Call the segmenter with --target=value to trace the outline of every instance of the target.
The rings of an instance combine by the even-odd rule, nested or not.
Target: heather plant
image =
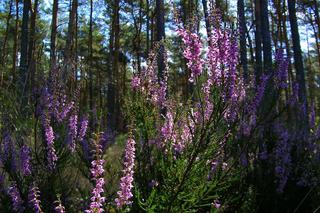
[[[275,206],[275,211],[298,208],[296,203],[307,198],[300,196],[290,197],[285,193],[312,191],[318,182],[319,140],[316,135],[313,111],[310,119],[312,128],[310,133],[301,130],[298,125],[292,125],[292,110],[298,110],[297,116],[307,113],[297,98],[299,88],[293,88],[293,93],[284,95],[284,89],[288,87],[288,60],[281,49],[275,55],[275,62],[272,72],[264,74],[256,83],[254,78],[245,85],[241,73],[237,72],[238,62],[238,50],[235,35],[231,30],[218,26],[212,32],[207,40],[209,45],[206,49],[199,35],[180,26],[177,31],[184,44],[183,52],[190,74],[189,82],[192,86],[192,93],[188,101],[181,100],[165,85],[170,77],[169,72],[165,73],[165,80],[158,78],[154,71],[158,69],[153,59],[157,57],[157,53],[152,53],[147,67],[139,73],[134,74],[131,85],[133,90],[132,97],[128,104],[131,109],[128,116],[136,125],[136,157],[137,163],[134,174],[134,202],[130,205],[132,210],[179,212],[195,211],[200,208],[214,211],[217,207],[221,211],[231,209],[239,209],[243,211],[267,209],[270,204]],[[266,90],[271,86],[274,91],[274,96],[268,96]],[[256,200],[264,200],[259,205]],[[304,172],[300,168],[308,168]],[[273,196],[280,200],[274,200]],[[285,204],[279,204],[281,200]],[[158,89],[162,87],[167,90]]]
[[[207,61],[203,59],[204,49],[200,39],[197,34],[183,28],[179,28],[178,32],[184,43],[184,55],[191,73],[189,81],[194,87],[191,101],[183,102],[169,92],[168,95],[158,93],[167,92],[156,88],[168,83],[162,81],[153,73],[156,69],[151,57],[147,68],[134,76],[132,83],[133,91],[133,99],[130,103],[134,113],[129,115],[136,125],[136,138],[137,142],[136,155],[137,162],[134,188],[136,197],[132,209],[141,208],[147,211],[156,211],[179,212],[193,211],[199,208],[208,209],[215,209],[221,207],[219,192],[221,187],[230,187],[226,183],[229,177],[225,173],[232,173],[234,169],[232,165],[236,159],[229,156],[226,152],[227,147],[234,137],[236,126],[240,119],[240,112],[245,96],[243,81],[240,75],[236,75],[237,55],[237,49],[235,40],[230,31],[219,29],[212,34],[210,45],[206,54]],[[160,103],[156,97],[165,97]],[[222,50],[221,41],[224,45]]]
[[[262,74],[258,80],[252,75],[245,81],[239,71],[237,37],[237,32],[221,25],[219,14],[211,18],[216,25],[205,39],[193,29],[177,24],[176,33],[182,43],[181,49],[189,73],[188,80],[189,96],[181,98],[170,84],[172,80],[170,65],[166,63],[163,75],[158,75],[157,59],[160,53],[154,50],[150,52],[146,65],[133,74],[130,87],[123,102],[123,107],[128,125],[125,130],[128,134],[117,133],[110,128],[106,128],[97,120],[104,119],[103,115],[96,115],[95,110],[87,111],[84,106],[80,106],[80,85],[67,93],[64,88],[70,86],[62,83],[59,69],[53,71],[47,80],[34,90],[32,100],[35,104],[29,108],[31,117],[26,118],[14,108],[17,97],[4,98],[8,91],[1,91],[4,102],[1,106],[0,181],[0,211],[9,212],[119,212],[225,212],[237,210],[241,212],[264,211],[272,206],[274,212],[296,211],[310,200],[320,201],[316,196],[307,196],[319,186],[319,149],[320,127],[316,120],[314,105],[308,109],[298,100],[299,88],[294,83],[289,94],[284,91],[290,86],[288,79],[288,59],[281,49],[276,51],[272,72]],[[308,112],[310,119],[308,132],[300,129],[299,121]],[[164,49],[164,59],[170,54]],[[267,95],[271,88],[273,96]]]

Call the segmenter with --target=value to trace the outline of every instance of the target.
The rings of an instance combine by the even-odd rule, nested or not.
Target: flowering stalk
[[[58,196],[58,200],[54,202],[56,203],[56,205],[55,209],[55,213],[65,213],[65,208],[62,204],[60,198],[60,196]]]
[[[13,211],[18,212],[22,212],[24,211],[23,202],[22,200],[16,184],[17,183],[13,183],[10,187],[9,186],[8,193],[11,199],[12,205],[12,207]]]
[[[152,50],[148,58],[148,62],[147,68],[143,68],[140,73],[134,74],[134,75],[131,82],[131,86],[134,91],[138,91],[140,92],[149,100],[155,105],[159,106],[160,108],[164,107],[166,103],[167,89],[167,65],[166,67],[163,78],[160,78],[157,74],[154,69],[155,64],[153,63],[157,62],[152,58],[156,58],[156,54]]]
[[[80,129],[78,135],[78,140],[81,142],[84,138],[85,137],[88,125],[88,118],[86,117],[84,117],[81,122],[80,125]]]
[[[105,162],[102,158],[101,153],[102,153],[101,146],[96,144],[97,148],[96,157],[97,159],[92,161],[91,164],[91,169],[90,169],[92,177],[95,182],[95,187],[92,191],[91,203],[90,204],[90,209],[89,209],[84,212],[89,213],[99,213],[104,212],[103,208],[103,203],[105,202],[105,198],[101,195],[104,191],[103,187],[105,183],[104,178],[104,169],[103,167]]]
[[[49,169],[53,170],[54,169],[56,165],[56,161],[58,160],[54,146],[54,140],[55,138],[52,126],[50,126],[49,122],[46,118],[45,119],[43,114],[43,116],[43,120],[45,131],[45,135],[47,144],[46,145],[47,153],[47,157],[48,165]]]
[[[178,29],[178,33],[181,37],[185,45],[185,48],[183,53],[184,57],[188,60],[187,66],[191,71],[191,75],[189,79],[190,82],[194,82],[195,78],[201,74],[202,72],[204,62],[202,58],[201,57],[202,44],[197,34],[189,32],[184,29]]]
[[[133,183],[134,166],[135,154],[135,140],[131,138],[128,138],[125,150],[124,165],[123,176],[120,180],[120,191],[117,192],[118,196],[115,200],[117,207],[120,208],[131,203],[130,199],[133,197],[132,191]]]
[[[77,134],[77,128],[78,116],[75,114],[74,114],[70,116],[69,121],[69,147],[72,152],[76,151],[75,150],[76,145],[75,141]]]
[[[289,134],[287,130],[283,128],[280,124],[275,124],[275,129],[279,136],[279,138],[276,145],[274,153],[276,162],[275,170],[275,174],[278,179],[278,185],[277,192],[282,193],[286,185],[291,169],[291,146],[289,138]]]
[[[39,198],[39,194],[40,192],[38,188],[39,187],[34,186],[32,187],[30,187],[28,196],[28,200],[31,208],[37,213],[42,213],[43,211],[41,209],[40,203],[41,201],[37,198]]]
[[[67,105],[64,101],[63,103],[62,110],[60,112],[56,112],[56,117],[58,121],[58,122],[62,122],[64,118],[66,118],[67,115],[71,110],[74,106],[74,102],[72,101],[68,104]],[[57,107],[56,109],[58,109]]]
[[[21,149],[20,154],[21,164],[21,168],[23,175],[27,176],[31,174],[30,157],[31,150],[28,146],[24,145]]]

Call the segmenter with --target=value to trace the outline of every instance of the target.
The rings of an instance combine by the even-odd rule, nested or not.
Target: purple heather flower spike
[[[62,111],[59,113],[57,113],[57,119],[60,123],[64,118],[66,118],[67,115],[71,110],[74,106],[74,102],[72,101],[68,104],[63,106]]]
[[[105,197],[102,196],[104,190],[103,188],[105,183],[104,178],[104,169],[103,167],[105,162],[102,158],[100,145],[97,145],[97,150],[98,150],[96,154],[97,159],[92,161],[91,163],[91,167],[90,171],[94,181],[95,181],[95,187],[92,191],[92,195],[91,199],[90,208],[89,210],[85,210],[86,213],[99,213],[104,212],[103,208],[102,208],[105,201]]]
[[[164,142],[166,142],[170,140],[175,141],[174,127],[174,116],[172,112],[168,109],[166,113],[165,122],[163,126],[161,128],[161,133],[164,140]],[[164,143],[163,145],[165,145]]]
[[[141,80],[139,75],[134,75],[132,78],[131,85],[132,89],[137,90],[141,85]]]
[[[85,116],[82,120],[80,124],[80,129],[78,135],[78,140],[81,142],[84,138],[86,134],[88,126],[88,122],[89,122],[87,117]]]
[[[28,146],[24,145],[21,149],[20,153],[21,167],[21,168],[23,175],[27,176],[31,174],[31,169],[30,160],[31,160],[30,156],[31,150]]]
[[[11,171],[16,172],[17,168],[17,155],[15,147],[14,142],[11,137],[9,133],[10,132],[5,132],[3,141],[4,147],[2,159],[4,162],[7,161],[9,163]]]
[[[74,114],[70,116],[69,121],[69,139],[68,141],[70,150],[73,152],[75,151],[76,145],[76,141],[75,141],[77,134],[77,130],[78,116],[75,114]]]
[[[115,200],[117,207],[120,208],[131,203],[130,199],[133,197],[132,191],[133,183],[134,166],[135,154],[135,140],[131,138],[130,137],[127,141],[126,148],[125,147],[124,165],[123,176],[120,181],[120,191],[117,192],[118,196]]]
[[[188,61],[187,65],[188,67],[191,71],[191,75],[189,79],[190,82],[194,82],[195,78],[201,74],[203,69],[204,62],[202,58],[201,59],[202,44],[199,37],[196,33],[192,33],[187,31],[184,29],[178,29],[178,33],[181,37],[185,45],[185,49],[184,50],[183,55],[187,60]]]
[[[54,146],[54,140],[55,138],[52,126],[51,127],[49,123],[45,118],[44,120],[45,135],[46,137],[47,145],[46,150],[47,148],[47,158],[49,169],[53,170],[54,169],[56,165],[56,161],[58,160]]]
[[[41,201],[39,199],[39,194],[40,192],[38,188],[39,187],[33,186],[31,187],[30,187],[28,196],[28,200],[31,208],[37,213],[42,213],[41,207],[40,204]]]
[[[10,196],[12,204],[12,210],[16,212],[23,212],[25,208],[23,206],[23,202],[22,200],[18,189],[16,183],[14,183],[9,187],[8,191],[8,195]]]
[[[274,154],[276,162],[275,170],[275,174],[278,179],[278,185],[277,192],[282,193],[287,182],[289,175],[291,171],[291,145],[289,139],[289,134],[287,130],[280,124],[275,124],[275,129],[277,133],[279,138],[276,144],[275,151],[274,149]]]

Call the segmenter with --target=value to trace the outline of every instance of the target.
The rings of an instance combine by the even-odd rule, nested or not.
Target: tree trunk
[[[0,66],[4,66],[2,67],[5,68],[6,60],[6,50],[7,40],[9,32],[9,28],[10,22],[12,15],[13,0],[10,0],[9,6],[9,10],[6,20],[6,24],[5,33],[3,41],[2,50],[0,61]]]
[[[93,110],[93,74],[92,69],[93,69],[92,65],[93,55],[92,47],[93,37],[92,33],[93,33],[93,13],[93,0],[90,0],[90,15],[89,32],[89,43],[88,47],[89,53],[89,106],[90,110]]]
[[[256,46],[255,51],[255,77],[257,85],[260,81],[260,78],[262,74],[262,47],[261,28],[261,18],[260,14],[261,14],[260,4],[260,0],[255,0],[255,22],[256,26],[255,37],[255,42]]]
[[[110,49],[109,56],[109,61],[111,62],[112,66],[109,66],[108,71],[109,74],[108,79],[107,103],[107,107],[108,111],[107,116],[107,124],[108,128],[113,129],[117,129],[117,126],[116,119],[118,115],[117,114],[116,103],[117,105],[117,91],[116,93],[117,85],[117,79],[118,75],[117,75],[119,64],[118,65],[119,55],[119,38],[116,37],[117,36],[119,37],[119,0],[115,0],[112,5],[113,11],[112,24],[110,32],[109,49]]]
[[[51,77],[53,70],[57,69],[56,68],[56,61],[57,63],[56,54],[56,43],[57,31],[58,13],[58,9],[59,5],[58,4],[58,0],[54,0],[53,3],[52,15],[51,30],[51,34],[50,51],[50,60],[51,64],[49,76]]]
[[[116,0],[115,9],[115,13],[116,13],[115,17],[115,22],[114,41],[114,63],[113,70],[115,78],[115,106],[114,121],[116,125],[117,129],[121,130],[122,126],[121,127],[122,121],[122,116],[120,106],[121,99],[119,90],[121,89],[120,78],[119,54],[120,48],[120,16],[119,12],[120,8],[120,0]],[[119,122],[115,122],[117,117]]]
[[[27,96],[26,98],[28,85],[27,86],[28,72],[28,49],[29,31],[28,27],[29,19],[29,13],[31,5],[31,1],[29,0],[24,0],[23,11],[22,25],[21,38],[21,47],[20,66],[19,83],[19,88],[21,96],[21,106],[26,106],[27,102]]]
[[[271,74],[272,70],[272,60],[271,41],[271,36],[269,27],[268,8],[268,1],[266,0],[260,0],[261,14],[261,31],[263,47],[263,65],[264,73],[269,74]]]
[[[164,56],[164,46],[163,42],[165,38],[165,29],[164,10],[164,0],[156,0],[156,30],[157,28],[156,35],[156,41],[159,42],[158,58],[157,62],[158,66],[158,74],[159,80],[163,80],[164,78],[164,71],[165,67]]]
[[[299,34],[295,7],[296,5],[296,0],[288,0],[288,4],[289,16],[291,31],[294,56],[294,65],[295,65],[297,81],[299,86],[299,100],[303,107],[304,107],[306,114],[302,116],[304,116],[304,121],[302,121],[302,127],[304,128],[308,128],[308,112],[307,114],[308,107],[306,93],[305,75],[304,70],[303,64],[302,53],[300,43],[300,38]]]
[[[243,69],[243,76],[246,83],[248,80],[248,75],[247,56],[246,35],[246,30],[247,32],[246,25],[245,14],[244,5],[244,1],[242,0],[238,0],[237,6],[238,8],[238,18],[239,22],[240,38],[240,59],[241,65]]]
[[[73,67],[73,58],[74,60],[73,53],[73,48],[74,36],[75,28],[76,16],[78,4],[78,0],[72,0],[71,9],[69,15],[68,31],[67,36],[65,48],[64,53],[64,67],[62,79],[62,80],[65,84],[67,80],[70,75],[73,76],[74,72]]]
[[[35,80],[36,66],[34,59],[35,45],[36,22],[38,6],[39,0],[35,0],[33,9],[33,11],[31,7],[31,11],[30,30],[29,44],[28,51],[28,59],[29,67],[28,65],[30,76],[30,82],[31,88],[33,88]]]
[[[149,53],[150,47],[150,31],[149,33],[150,29],[150,16],[149,12],[150,14],[149,6],[150,8],[149,4],[149,0],[146,0],[146,56],[147,58]]]
[[[13,82],[17,81],[16,80],[16,67],[17,55],[18,39],[19,15],[19,0],[16,0],[16,4],[15,9],[16,7],[15,22],[14,39],[13,47],[12,62],[13,66],[12,68]]]

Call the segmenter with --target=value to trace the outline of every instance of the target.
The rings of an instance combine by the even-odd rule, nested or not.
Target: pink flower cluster
[[[120,191],[117,192],[118,196],[115,200],[117,207],[120,208],[131,203],[130,199],[133,197],[132,191],[133,183],[134,166],[135,154],[135,140],[131,138],[130,137],[127,141],[126,148],[125,147],[124,165],[123,176],[120,181]]]
[[[138,91],[145,95],[148,100],[152,102],[152,103],[161,107],[165,105],[166,95],[167,86],[166,79],[162,80],[159,80],[157,75],[153,68],[152,67],[148,67],[148,69],[144,69],[139,73],[135,74],[132,79],[131,84],[133,90]]]
[[[28,199],[30,206],[36,213],[40,213],[42,212],[40,204],[39,195],[40,191],[39,191],[38,187],[34,186],[29,189]]]
[[[196,77],[197,77],[201,74],[203,69],[204,61],[201,57],[202,45],[201,41],[198,35],[195,33],[190,32],[184,29],[180,28],[179,30],[178,28],[178,34],[182,39],[185,45],[185,48],[183,54],[185,58],[186,58],[188,62],[187,63],[188,68],[191,70],[191,74],[189,80],[190,82],[194,82]]]
[[[12,207],[13,211],[18,212],[24,212],[23,201],[21,198],[20,193],[17,187],[16,183],[14,183],[9,187],[8,192],[8,193],[11,199],[12,205]]]
[[[45,135],[47,144],[46,143],[47,154],[47,158],[49,169],[53,170],[54,169],[56,165],[56,161],[58,160],[54,146],[54,138],[55,140],[54,132],[52,126],[50,126],[48,119],[45,118],[43,114],[43,123],[45,131]]]
[[[68,141],[70,150],[73,152],[75,151],[76,146],[76,142],[77,130],[78,116],[75,114],[74,114],[70,116],[69,121],[69,137]]]
[[[176,153],[174,154],[178,154],[182,153],[187,143],[191,141],[195,125],[194,126],[194,122],[189,115],[187,118],[181,118],[180,117],[179,122],[175,122],[176,117],[176,114],[172,112],[172,109],[168,108],[167,109],[167,110],[163,125],[160,128],[161,135],[162,137],[160,141],[162,141],[162,143],[157,145],[162,148],[166,147],[170,141],[170,145],[172,145],[173,151]]]
[[[102,208],[105,201],[105,197],[101,196],[104,191],[103,187],[105,183],[103,175],[104,175],[104,166],[105,160],[101,159],[100,152],[101,151],[99,147],[99,151],[97,154],[97,160],[93,160],[91,163],[91,169],[90,169],[92,177],[95,182],[95,187],[92,191],[91,203],[90,204],[90,209],[85,211],[87,213],[99,213],[104,212],[103,208]]]
[[[87,117],[84,117],[80,123],[80,129],[78,135],[78,140],[81,142],[84,138],[86,134],[88,126],[89,121]]]

